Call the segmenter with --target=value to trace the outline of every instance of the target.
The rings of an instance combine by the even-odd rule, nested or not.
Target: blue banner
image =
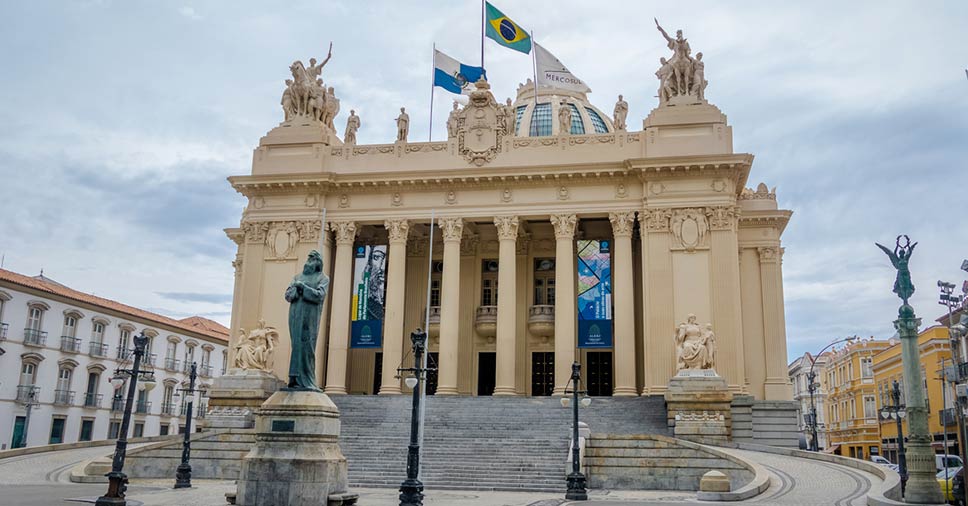
[[[578,347],[583,348],[610,348],[613,344],[610,253],[610,242],[606,240],[578,240],[577,245],[578,293],[577,297],[578,309]]]
[[[366,245],[358,245],[355,250],[354,281],[354,291],[352,297],[351,330],[350,348],[380,348],[382,344],[382,330],[384,314],[384,305],[386,278],[385,274],[387,249],[385,245],[370,246]]]

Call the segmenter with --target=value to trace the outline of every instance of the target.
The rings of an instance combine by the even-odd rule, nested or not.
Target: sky
[[[229,323],[235,247],[221,229],[238,225],[245,200],[228,185],[225,177],[250,173],[252,152],[260,137],[282,120],[279,102],[292,60],[322,59],[331,40],[334,54],[322,74],[341,100],[340,132],[351,107],[362,117],[359,143],[392,142],[399,106],[408,107],[413,141],[429,133],[432,45],[471,66],[480,63],[480,4],[477,0],[410,2],[388,1],[116,1],[4,2],[0,22],[0,246],[4,268],[31,275],[40,273],[71,287],[178,318],[198,314]],[[655,105],[657,61],[669,53],[651,18],[657,17],[669,33],[682,28],[693,49],[704,53],[708,100],[726,113],[733,128],[735,151],[755,154],[749,185],[776,185],[780,207],[795,211],[783,237],[788,354],[791,359],[847,335],[891,337],[899,301],[891,291],[895,272],[874,243],[890,244],[902,232],[919,243],[911,265],[917,291],[911,303],[928,325],[945,310],[937,302],[937,279],[962,283],[961,261],[968,257],[965,166],[968,156],[968,3],[932,1],[691,2],[535,0],[500,0],[495,4],[592,87],[591,102],[609,112],[620,92],[630,104],[629,125],[634,131]],[[532,74],[529,57],[486,41],[485,65],[495,95],[502,101]],[[443,140],[451,94],[435,92],[433,139]]]

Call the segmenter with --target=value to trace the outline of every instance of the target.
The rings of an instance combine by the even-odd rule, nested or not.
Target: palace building
[[[410,332],[428,323],[430,360],[438,369],[428,388],[437,395],[560,395],[565,391],[573,361],[581,362],[583,380],[591,395],[663,395],[677,370],[677,329],[694,314],[716,370],[734,394],[765,400],[791,400],[792,391],[787,372],[781,236],[793,212],[778,208],[775,191],[750,179],[754,155],[733,151],[733,132],[724,113],[704,98],[705,80],[677,84],[664,66],[659,102],[637,129],[627,128],[621,99],[612,118],[590,103],[586,93],[522,84],[512,105],[497,102],[485,81],[476,82],[467,104],[451,113],[445,142],[408,141],[409,120],[401,110],[397,142],[356,146],[353,126],[345,144],[332,124],[330,107],[297,100],[300,90],[291,86],[282,100],[287,119],[261,139],[254,151],[251,174],[229,177],[232,186],[249,200],[239,226],[225,231],[238,246],[231,334],[234,343],[263,321],[280,331],[273,369],[280,378],[287,377],[289,350],[285,290],[312,250],[321,248],[325,272],[330,278],[317,345],[318,382],[330,394],[400,394],[406,390],[396,371],[410,360]],[[302,63],[290,67],[298,86]],[[651,97],[655,90],[635,90],[639,97]]]

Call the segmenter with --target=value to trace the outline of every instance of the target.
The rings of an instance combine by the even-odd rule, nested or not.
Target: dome
[[[559,135],[558,112],[563,100],[572,110],[571,135],[586,135],[605,134],[615,132],[610,117],[590,103],[585,93],[540,86],[537,91],[537,100],[535,100],[535,89],[532,79],[525,83],[519,86],[516,99],[513,105],[516,113],[517,136],[524,137],[552,136]]]

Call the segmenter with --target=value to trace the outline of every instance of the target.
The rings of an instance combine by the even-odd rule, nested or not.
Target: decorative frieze
[[[613,234],[616,237],[620,237],[624,236],[631,237],[634,228],[635,216],[635,211],[621,211],[619,212],[614,212],[609,214],[609,220],[612,226]]]
[[[445,195],[445,204],[450,205],[457,204],[457,193],[453,190],[448,190]]]
[[[709,223],[712,230],[736,230],[740,211],[737,206],[715,206],[706,208],[706,213],[709,218]]]
[[[779,259],[779,253],[777,247],[758,247],[757,250],[759,257],[760,263],[776,263]]]
[[[461,241],[463,230],[463,222],[462,218],[441,218],[439,221],[439,225],[442,232],[443,240],[445,242],[457,242]]]
[[[648,231],[653,232],[661,232],[668,231],[673,210],[665,208],[647,208],[639,213],[639,221],[644,224]]]
[[[408,219],[387,219],[385,222],[385,226],[388,232],[389,243],[406,243],[409,232],[410,225]]]
[[[702,208],[686,208],[672,210],[669,224],[669,228],[673,237],[673,247],[693,251],[698,248],[706,247],[706,239],[709,229],[709,223],[706,217],[706,210]]]
[[[398,207],[402,206],[403,205],[403,201],[402,196],[400,192],[394,192],[391,196],[391,206]]]
[[[358,229],[354,221],[332,221],[328,223],[330,230],[334,232],[335,240],[337,245],[351,245],[354,243]]]
[[[574,237],[575,230],[577,222],[577,216],[574,214],[552,214],[550,219],[555,231],[555,237],[558,239],[570,239]]]
[[[498,236],[500,240],[516,240],[517,238],[519,225],[519,220],[517,216],[496,216],[494,219],[494,223],[497,229]]]
[[[628,189],[626,183],[619,183],[616,187],[615,194],[616,198],[623,199],[628,197]]]
[[[512,190],[509,188],[505,188],[502,190],[501,197],[501,201],[504,203],[508,203],[512,202],[513,198]]]
[[[349,208],[350,206],[350,199],[348,195],[344,193],[339,196],[338,205],[339,208]]]

